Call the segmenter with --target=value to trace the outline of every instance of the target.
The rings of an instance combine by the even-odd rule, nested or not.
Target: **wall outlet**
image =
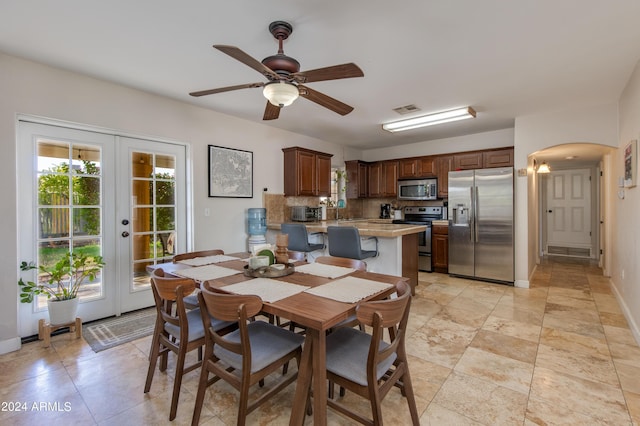
[[[209,208],[205,208],[204,211],[204,215],[205,217],[209,217],[210,215],[210,210]]]
[[[621,277],[624,281],[625,277],[625,271],[623,268],[621,271]]]

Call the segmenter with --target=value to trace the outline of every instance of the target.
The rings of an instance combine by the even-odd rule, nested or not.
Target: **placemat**
[[[296,271],[313,275],[329,278],[331,279],[336,278],[353,273],[356,269],[351,268],[325,264],[317,263],[311,263],[295,267]]]
[[[181,260],[176,263],[184,264],[192,266],[200,266],[218,263],[228,261],[235,260],[239,260],[239,258],[231,256],[225,255],[211,255],[213,256],[196,257],[194,258]]]
[[[346,303],[355,303],[367,297],[394,286],[394,285],[355,277],[345,277],[320,286],[314,287],[304,292]]]
[[[215,265],[205,265],[207,266],[202,266],[177,270],[171,273],[180,276],[193,279],[200,282],[203,282],[207,280],[215,279],[242,273],[242,271],[240,271]]]
[[[246,281],[222,287],[226,291],[243,295],[258,295],[264,302],[274,302],[302,292],[310,288],[309,286],[304,286],[276,280],[267,278],[257,278]]]

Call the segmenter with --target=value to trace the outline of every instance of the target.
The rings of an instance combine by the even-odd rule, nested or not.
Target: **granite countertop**
[[[447,226],[448,226],[448,220],[433,220],[432,223],[432,225]]]
[[[394,237],[423,232],[426,230],[426,226],[422,225],[398,224],[393,224],[388,221],[380,223],[380,219],[348,219],[344,220],[332,220],[313,222],[297,222],[306,224],[308,232],[312,233],[317,232],[322,232],[327,233],[327,226],[353,226],[357,227],[361,236]],[[280,223],[271,223],[267,225],[267,229],[280,230]]]

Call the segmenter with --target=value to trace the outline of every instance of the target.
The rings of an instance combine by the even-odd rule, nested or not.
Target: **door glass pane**
[[[171,155],[139,152],[131,152],[131,161],[132,219],[133,217],[132,229],[134,233],[132,240],[133,248],[133,269],[134,273],[131,290],[134,291],[148,289],[149,281],[146,266],[171,261],[174,253],[176,210],[175,199],[175,171],[176,157]]]
[[[85,252],[96,257],[102,255],[102,190],[101,147],[70,141],[59,141],[42,138],[37,141],[38,164],[37,187],[38,254],[36,264],[51,267],[68,252]],[[84,282],[79,292],[80,302],[101,297],[105,294],[101,272],[92,283]],[[36,302],[36,309],[46,309],[46,297],[40,296]],[[47,282],[49,278],[47,274],[39,273],[38,281]]]

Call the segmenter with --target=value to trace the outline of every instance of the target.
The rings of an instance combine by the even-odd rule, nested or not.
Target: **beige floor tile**
[[[612,357],[616,363],[621,363],[635,367],[640,369],[640,347],[636,345],[629,345],[617,343],[610,343],[610,349]]]
[[[548,403],[530,397],[527,408],[525,425],[531,426],[536,425],[597,425],[606,426],[612,423],[594,418],[578,412],[572,409],[568,409],[561,405],[554,403]]]
[[[520,322],[521,321],[510,320],[491,315],[487,319],[482,328],[484,330],[491,331],[505,335],[537,343],[540,335],[541,327],[537,325]]]
[[[553,328],[543,327],[540,336],[540,343],[550,347],[588,354],[597,354],[605,356],[610,356],[609,347],[605,338],[595,338],[579,334]]]
[[[471,347],[479,349],[516,360],[532,364],[535,362],[538,345],[534,342],[487,329],[483,329],[478,331],[470,346]]]
[[[426,325],[417,331],[411,336],[410,343],[407,348],[407,353],[417,357],[449,368],[453,368],[477,333],[475,328],[434,317],[428,321]]]
[[[625,400],[619,387],[583,379],[560,372],[536,366],[533,377],[530,394],[530,398],[546,402],[551,405],[557,405],[561,408],[594,418],[598,421],[610,424],[629,424],[630,420],[629,414],[626,410]]]
[[[640,394],[640,367],[633,366],[623,363],[614,361],[614,362],[621,386],[623,390],[637,394]]]
[[[457,373],[461,373],[491,382],[499,386],[510,389],[524,394],[528,394],[534,367],[533,363],[528,363],[473,347],[469,347],[465,352],[456,366],[454,370]]]
[[[432,403],[420,419],[420,424],[423,426],[482,426],[483,424],[456,412],[457,411],[450,410],[436,403]]]
[[[632,418],[634,422],[634,426],[640,425],[640,393],[624,392],[624,394],[628,409]]]
[[[636,346],[637,344],[630,329],[627,327],[622,328],[613,326],[604,325],[603,327],[607,340],[609,344],[614,343],[619,343],[632,346]]]
[[[522,424],[527,404],[527,394],[499,386],[494,383],[467,375],[454,372],[446,381],[434,399],[435,403],[449,410],[453,411],[478,422],[488,425]]]
[[[543,327],[553,328],[597,339],[601,339],[605,337],[603,326],[598,322],[589,322],[575,319],[554,313],[549,313],[544,315],[543,323]]]
[[[619,387],[619,382],[612,359],[609,355],[588,354],[551,347],[541,344],[539,346],[535,366],[571,375],[588,380],[599,382]]]

